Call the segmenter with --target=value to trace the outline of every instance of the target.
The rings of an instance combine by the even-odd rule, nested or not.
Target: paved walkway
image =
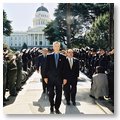
[[[41,76],[36,72],[34,72],[34,74],[28,79],[26,83],[23,87],[22,91],[19,92],[17,96],[18,97],[10,97],[8,91],[6,95],[8,97],[10,101],[7,104],[3,109],[4,113],[7,114],[50,114],[50,107],[48,98],[47,94],[42,94],[42,85],[40,81]],[[77,105],[75,106],[72,105],[68,106],[66,104],[65,99],[63,94],[62,98],[62,102],[60,108],[60,112],[61,110],[62,114],[112,114],[112,112],[107,109],[106,112],[97,105],[95,101],[91,98],[89,96],[90,85],[91,83],[87,77],[84,74],[80,73],[80,79],[77,85],[77,95],[76,99]]]

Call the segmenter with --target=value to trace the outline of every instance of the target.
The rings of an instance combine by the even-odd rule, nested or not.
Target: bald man
[[[70,105],[70,101],[72,101],[72,103],[75,107],[76,103],[76,98],[77,86],[77,82],[79,75],[79,61],[78,59],[73,57],[73,51],[72,49],[68,49],[67,51],[67,55],[65,65],[65,72],[66,70],[65,75],[65,79],[67,79],[67,82],[64,86],[64,92],[66,100],[67,105]]]

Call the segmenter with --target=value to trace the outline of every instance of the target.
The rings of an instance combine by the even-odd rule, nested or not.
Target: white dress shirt
[[[73,58],[69,58],[68,56],[69,65],[70,63],[70,67],[72,70],[73,62]]]

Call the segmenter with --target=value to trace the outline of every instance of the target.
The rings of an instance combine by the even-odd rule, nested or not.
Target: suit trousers
[[[51,107],[55,106],[55,109],[59,109],[61,103],[62,95],[62,84],[57,83],[53,82],[55,83],[48,85],[49,87],[49,97],[50,105]],[[55,101],[54,98],[54,96],[55,97]],[[56,95],[56,98],[55,96]]]
[[[76,98],[77,86],[77,82],[73,82],[71,81],[76,81],[77,79],[78,78],[74,79],[68,79],[68,81],[66,85],[64,85],[64,90],[65,98],[67,102],[70,102],[70,100],[74,103]]]
[[[42,83],[43,91],[45,92],[47,88],[47,93],[48,91],[48,87],[44,80],[43,74],[42,76]]]

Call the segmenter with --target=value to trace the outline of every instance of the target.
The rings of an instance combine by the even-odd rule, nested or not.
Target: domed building
[[[18,49],[22,49],[21,48],[25,42],[27,44],[28,48],[35,47],[42,47],[40,48],[47,47],[51,47],[51,46],[48,40],[45,38],[43,29],[46,27],[46,23],[47,24],[51,21],[50,18],[49,12],[47,8],[46,8],[42,5],[36,10],[35,17],[33,19],[33,27],[28,27],[28,30],[25,32],[14,32],[10,35],[12,36],[6,37],[4,35],[4,39],[5,41],[10,47]]]

